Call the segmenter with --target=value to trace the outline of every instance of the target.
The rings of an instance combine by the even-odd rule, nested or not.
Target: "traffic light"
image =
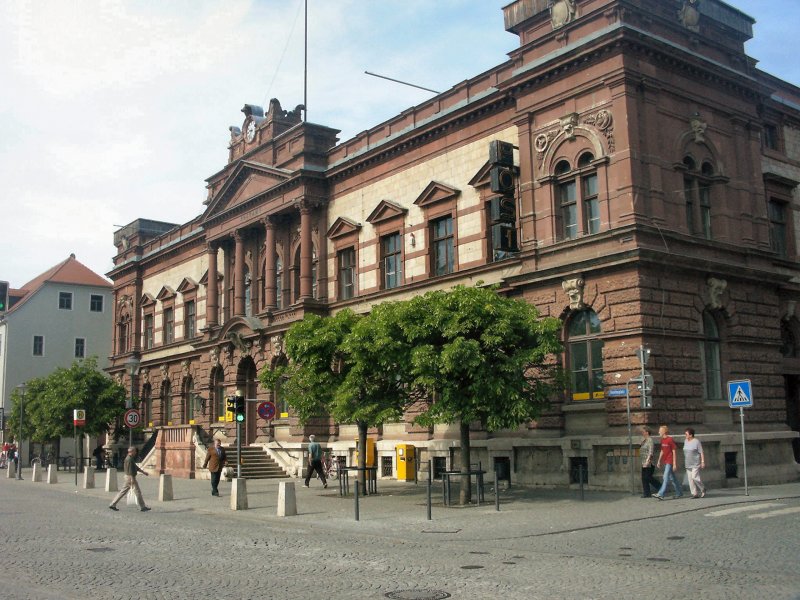
[[[9,283],[6,281],[0,281],[0,314],[6,312],[8,305],[8,295]]]
[[[234,396],[228,396],[226,399],[226,412],[233,413],[235,413],[236,409],[236,397]]]
[[[235,396],[235,418],[237,422],[243,422],[245,419],[245,398],[242,396]]]

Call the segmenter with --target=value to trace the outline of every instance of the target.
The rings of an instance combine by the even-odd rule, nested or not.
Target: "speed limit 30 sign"
[[[139,411],[135,409],[128,409],[124,415],[124,421],[125,425],[129,428],[135,428],[139,425],[141,420]]]

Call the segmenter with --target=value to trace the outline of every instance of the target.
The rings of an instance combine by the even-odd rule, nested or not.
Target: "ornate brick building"
[[[625,489],[629,482],[627,401],[620,388],[630,389],[632,425],[668,423],[677,434],[693,425],[707,449],[711,484],[726,485],[742,470],[738,412],[728,408],[726,380],[751,379],[755,403],[747,412],[748,471],[752,481],[780,481],[798,477],[791,448],[800,431],[797,299],[800,295],[797,234],[800,170],[800,89],[760,71],[744,51],[754,19],[719,0],[517,0],[504,8],[506,30],[519,36],[520,44],[503,63],[346,141],[338,141],[337,130],[304,121],[302,105],[289,112],[273,99],[267,109],[245,104],[243,126],[231,128],[229,164],[208,179],[208,197],[201,215],[182,226],[139,220],[116,232],[114,372],[131,381],[124,364],[132,357],[142,360],[133,381],[149,429],[159,435],[149,464],[188,477],[197,473],[195,457],[210,434],[231,442],[236,430],[225,418],[225,396],[240,388],[248,398],[276,400],[280,417],[270,423],[259,418],[250,402],[242,442],[261,445],[289,470],[298,465],[307,433],[318,433],[338,454],[352,453],[355,431],[322,418],[301,428],[275,391],[258,387],[257,372],[283,359],[282,334],[307,313],[330,314],[345,307],[367,312],[373,304],[459,284],[500,283],[502,293],[524,299],[563,321],[564,357],[572,384],[540,420],[517,430],[487,433],[476,426],[474,448],[483,465],[504,464],[518,483],[563,486],[575,481],[575,469],[586,466],[590,486]],[[395,443],[410,441],[419,447],[422,459],[436,458],[451,467],[457,436],[449,426],[421,429],[407,420],[372,431],[385,475],[391,474]],[[639,347],[652,350],[647,368],[654,380],[649,408],[631,379],[640,374]]]

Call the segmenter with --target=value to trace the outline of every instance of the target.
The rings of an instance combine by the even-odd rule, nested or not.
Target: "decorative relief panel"
[[[699,27],[700,15],[699,8],[700,0],[684,0],[683,5],[678,12],[678,18],[682,25],[688,29],[695,32],[699,32]]]
[[[606,109],[602,109],[580,117],[578,113],[572,113],[562,118],[556,123],[552,123],[547,129],[534,137],[533,145],[540,168],[543,167],[544,160],[554,141],[558,138],[573,140],[576,136],[576,130],[581,128],[588,129],[597,134],[598,139],[601,134],[606,141],[608,153],[615,151],[614,122],[612,113]]]
[[[571,22],[576,19],[577,13],[576,0],[552,0],[550,7],[551,22],[553,29],[558,29]]]

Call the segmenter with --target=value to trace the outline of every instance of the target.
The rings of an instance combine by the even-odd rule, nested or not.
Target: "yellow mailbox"
[[[368,437],[366,440],[366,467],[375,467],[376,463],[375,440]],[[359,455],[359,443],[357,438],[356,440],[355,464],[358,465]]]
[[[416,457],[415,446],[408,444],[401,444],[396,447],[397,481],[414,481],[416,474]]]

